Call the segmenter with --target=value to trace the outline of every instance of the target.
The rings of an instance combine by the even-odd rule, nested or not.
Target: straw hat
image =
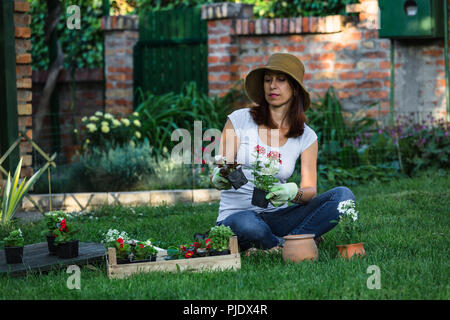
[[[303,83],[305,69],[303,63],[294,55],[287,53],[275,53],[270,56],[268,63],[265,66],[257,68],[249,72],[245,79],[245,90],[250,99],[260,105],[265,98],[263,84],[263,77],[266,70],[278,71],[286,73],[294,79],[299,85],[303,92],[303,97],[304,112],[310,107],[310,95]]]

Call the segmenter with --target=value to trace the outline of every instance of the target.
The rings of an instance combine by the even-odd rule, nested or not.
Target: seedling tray
[[[237,270],[241,268],[241,261],[238,249],[237,237],[234,236],[230,238],[229,246],[230,254],[226,255],[199,257],[186,259],[168,260],[164,260],[167,255],[167,250],[158,250],[157,259],[153,262],[138,262],[126,264],[117,264],[116,252],[116,248],[108,248],[107,269],[108,277],[111,279],[116,279],[125,278],[134,274],[140,273],[159,272],[179,272],[183,271],[194,272],[198,272],[214,270]]]

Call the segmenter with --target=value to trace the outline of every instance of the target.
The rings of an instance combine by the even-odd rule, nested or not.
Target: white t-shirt
[[[308,126],[304,124],[304,133],[300,136],[296,138],[288,138],[287,142],[280,147],[271,147],[263,143],[258,134],[258,126],[254,121],[250,113],[250,108],[243,108],[233,112],[228,116],[233,126],[240,143],[235,160],[237,163],[242,164],[242,168],[245,175],[249,182],[236,190],[233,187],[228,190],[222,190],[218,217],[217,222],[221,221],[230,215],[239,211],[250,210],[257,212],[268,212],[287,207],[287,203],[280,207],[274,207],[270,202],[267,208],[260,208],[251,204],[252,195],[254,187],[252,169],[251,164],[255,162],[255,147],[260,144],[265,150],[266,154],[272,151],[280,152],[282,161],[279,171],[275,176],[281,183],[285,183],[291,176],[294,171],[296,162],[302,152],[310,146],[313,142],[317,140],[317,134]]]

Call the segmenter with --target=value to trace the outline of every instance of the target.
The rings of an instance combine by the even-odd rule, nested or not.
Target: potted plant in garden
[[[148,240],[144,242],[138,241],[134,247],[132,249],[132,255],[131,253],[132,258],[131,262],[141,262],[156,261],[157,251],[152,244],[152,242],[150,238],[149,240]]]
[[[50,164],[50,161],[40,169],[27,181],[27,177],[20,181],[20,175],[22,164],[22,157],[19,161],[13,177],[12,179],[9,172],[6,183],[2,191],[2,199],[0,209],[0,225],[5,225],[9,224],[14,217],[15,214],[20,207],[20,205],[23,199],[28,193],[29,189],[33,186]]]
[[[54,232],[58,228],[58,224],[62,218],[68,219],[68,214],[63,211],[51,211],[44,214],[44,221],[46,228],[42,233],[47,239],[49,254],[52,255],[56,255],[56,247],[54,243],[56,236]]]
[[[227,163],[226,158],[219,155],[215,157],[220,169],[219,174],[227,179],[232,184],[233,188],[237,190],[242,186],[249,182],[248,181],[245,175],[242,170],[242,166],[236,162],[232,163]]]
[[[266,152],[265,148],[259,145],[255,147],[256,154],[253,155],[256,159],[252,166],[252,170],[254,179],[253,182],[255,186],[252,197],[252,205],[258,206],[266,209],[270,201],[265,198],[269,192],[269,191],[278,180],[278,179],[273,176],[278,173],[281,162],[281,154],[275,151],[272,151],[268,153],[265,160],[262,160],[263,156]]]
[[[128,263],[130,262],[129,257],[131,253],[131,246],[129,243],[130,239],[128,235],[125,231],[120,232],[115,229],[109,229],[107,233],[104,234],[104,238],[102,241],[107,249],[113,247],[116,249],[117,263],[119,264]]]
[[[211,248],[211,242],[212,242],[210,238],[209,238],[205,240],[204,239],[200,239],[198,242],[194,242],[194,247],[195,245],[197,255],[200,257],[204,257],[208,255]]]
[[[337,245],[340,255],[344,258],[350,259],[353,255],[358,255],[365,256],[364,243],[358,242],[360,238],[362,227],[358,219],[358,212],[355,208],[355,203],[352,199],[343,201],[338,204],[338,210],[341,214],[338,220],[331,220],[330,222],[339,224],[336,226],[340,239],[344,239],[349,244],[343,245]]]
[[[22,230],[18,229],[11,232],[8,237],[4,238],[5,243],[4,248],[6,259],[7,264],[22,263],[23,259],[23,255],[24,239],[21,231]]]
[[[230,227],[225,225],[216,226],[212,227],[209,233],[210,239],[210,244],[211,248],[210,255],[224,255],[230,253],[229,248],[229,240],[234,234]]]
[[[70,225],[67,224],[66,218],[59,218],[59,222],[57,224],[57,228],[53,232],[56,237],[55,239],[56,253],[57,256],[64,259],[77,257],[79,252],[79,240],[73,238],[73,235],[77,233],[79,230],[74,228]]]

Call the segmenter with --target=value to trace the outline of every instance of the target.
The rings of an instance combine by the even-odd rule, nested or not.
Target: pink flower
[[[266,151],[265,148],[259,145],[258,144],[255,148],[255,151],[259,154],[265,154]]]
[[[275,151],[272,151],[267,154],[267,156],[268,158],[274,160],[278,160],[281,165],[281,154],[279,152]]]

